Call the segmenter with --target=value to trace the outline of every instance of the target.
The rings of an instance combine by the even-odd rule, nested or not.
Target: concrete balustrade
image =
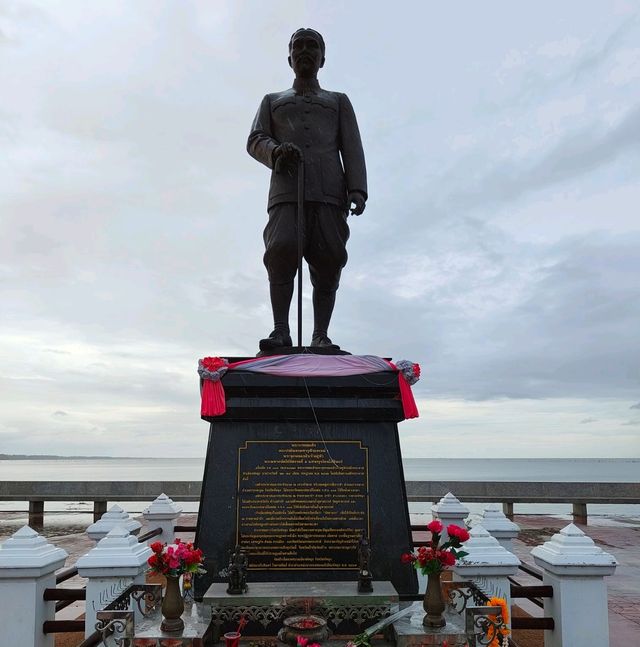
[[[136,538],[124,527],[116,526],[90,551],[77,560],[78,574],[88,579],[86,590],[85,637],[95,632],[96,612],[104,607],[132,584],[144,584],[148,558],[152,552],[146,544],[139,544]]]
[[[513,552],[513,539],[517,538],[521,527],[509,520],[500,508],[498,504],[492,504],[486,507],[477,523],[483,527],[508,551]]]
[[[472,580],[480,590],[490,597],[494,596],[504,598],[511,608],[511,598],[509,577],[515,575],[521,562],[514,554],[503,547],[483,526],[478,524],[470,530],[470,538],[463,546],[468,555],[463,558],[454,568],[454,580]]]
[[[63,549],[54,546],[28,526],[23,526],[0,546],[0,610],[2,618],[0,629],[0,644],[9,646],[32,647],[54,647],[54,636],[43,634],[43,622],[55,618],[55,602],[43,600],[44,589],[55,587],[56,581],[55,571],[63,565],[68,555]]]
[[[93,540],[97,542],[104,538],[114,527],[119,526],[125,528],[131,534],[137,535],[141,527],[141,523],[131,518],[129,514],[118,505],[114,504],[98,521],[90,525],[87,529],[87,535]]]
[[[544,599],[544,615],[553,618],[556,628],[545,631],[545,647],[606,647],[609,643],[607,593],[604,578],[616,570],[616,558],[600,549],[580,528],[570,524],[542,545],[530,551],[536,563],[543,571],[543,584],[553,587],[553,597]],[[0,607],[3,617],[1,644],[29,647],[54,647],[53,635],[45,635],[42,630],[44,621],[55,619],[55,602],[43,600],[44,589],[56,587],[55,571],[63,565],[68,553],[52,545],[26,525],[0,546]],[[150,549],[131,535],[134,522],[118,506],[113,506],[103,524],[92,530],[100,534],[108,524],[114,525],[94,548],[77,561],[79,575],[88,578],[85,633],[89,635],[95,630],[96,612],[104,607],[131,584],[144,582]],[[509,577],[517,572],[520,561],[504,544],[513,540],[516,529],[509,525],[497,506],[489,506],[478,523],[470,530],[470,539],[463,545],[468,554],[454,569],[454,580],[472,580],[486,595],[503,597],[511,605]],[[160,494],[144,512],[149,528],[161,527],[162,534],[153,540],[173,542],[175,525],[182,508],[165,494]],[[461,525],[466,508],[453,494],[449,493],[434,506],[434,512],[443,523]],[[122,526],[114,522],[120,518]]]
[[[175,538],[175,525],[182,512],[182,507],[174,502],[170,497],[162,493],[143,511],[143,515],[147,524],[150,529],[159,528],[163,531],[160,535],[156,537],[151,541],[160,541],[168,544],[173,542]]]
[[[553,597],[544,599],[545,616],[554,617],[555,629],[545,631],[544,647],[607,647],[609,643],[607,593],[604,577],[614,573],[617,563],[615,558],[598,547],[584,532],[571,523],[542,545],[533,549],[531,553],[537,565],[543,569],[543,584],[553,586]]]
[[[514,503],[561,503],[574,504],[574,519],[578,524],[586,521],[587,504],[595,503],[614,504],[640,504],[640,482],[604,483],[584,482],[430,481],[406,481],[406,488],[409,502],[432,502],[441,497],[443,492],[454,492],[460,500],[465,502],[504,503],[503,509],[508,517],[512,517]],[[201,481],[2,481],[0,485],[0,501],[29,501],[29,525],[33,527],[33,523],[42,523],[45,501],[94,501],[94,521],[98,521],[107,510],[107,501],[148,501],[159,492],[166,492],[176,501],[199,501]]]
[[[447,526],[451,524],[465,528],[465,520],[469,514],[469,509],[465,506],[449,491],[445,496],[440,499],[439,502],[431,507],[432,514],[433,518],[441,521],[444,526],[442,534],[443,542],[448,540]]]

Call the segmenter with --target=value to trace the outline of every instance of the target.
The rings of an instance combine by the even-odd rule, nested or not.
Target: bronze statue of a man
[[[249,154],[272,170],[268,204],[269,220],[263,235],[266,248],[264,262],[268,273],[275,330],[259,343],[261,351],[273,351],[292,346],[289,325],[289,314],[298,262],[297,219],[297,165],[300,158],[304,163],[304,230],[303,255],[309,267],[313,291],[314,326],[311,347],[339,350],[327,335],[342,269],[347,261],[346,244],[349,236],[348,211],[357,216],[364,211],[367,195],[366,169],[361,139],[352,105],[345,94],[321,89],[316,76],[325,61],[325,45],[322,36],[310,28],[296,30],[290,39],[288,61],[295,74],[293,87],[285,91],[267,94],[262,101],[254,120],[247,144]]]

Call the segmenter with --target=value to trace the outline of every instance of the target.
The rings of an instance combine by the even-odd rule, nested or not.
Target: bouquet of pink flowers
[[[448,540],[440,544],[444,527],[440,520],[434,520],[425,527],[432,533],[432,539],[429,546],[421,546],[414,552],[406,552],[400,557],[403,563],[411,564],[423,574],[439,573],[445,568],[455,565],[456,560],[466,556],[467,552],[460,550],[462,543],[468,540],[470,536],[467,530],[452,524],[447,527]]]
[[[185,573],[202,574],[206,572],[202,567],[203,557],[203,552],[199,549],[194,549],[193,544],[183,542],[177,537],[172,545],[156,541],[149,546],[154,553],[147,560],[152,571],[166,576],[177,577]]]

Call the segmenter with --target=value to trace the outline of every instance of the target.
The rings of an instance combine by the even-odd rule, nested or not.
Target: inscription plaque
[[[370,535],[368,471],[368,448],[359,441],[246,440],[238,449],[237,488],[237,517],[236,539],[250,554],[249,570],[260,571],[331,569],[335,570],[358,569],[356,548],[362,531]]]

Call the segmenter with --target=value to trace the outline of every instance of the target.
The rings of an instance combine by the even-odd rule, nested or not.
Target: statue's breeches
[[[304,223],[303,256],[309,265],[311,283],[316,288],[323,290],[334,291],[338,288],[341,272],[347,261],[346,243],[349,237],[349,228],[347,222],[347,215],[343,208],[330,204],[307,202],[305,204]],[[264,263],[267,269],[270,282],[274,284],[285,284],[293,280],[297,271],[298,256],[297,223],[297,205],[293,203],[280,203],[269,209],[269,220],[263,234],[265,246]]]

